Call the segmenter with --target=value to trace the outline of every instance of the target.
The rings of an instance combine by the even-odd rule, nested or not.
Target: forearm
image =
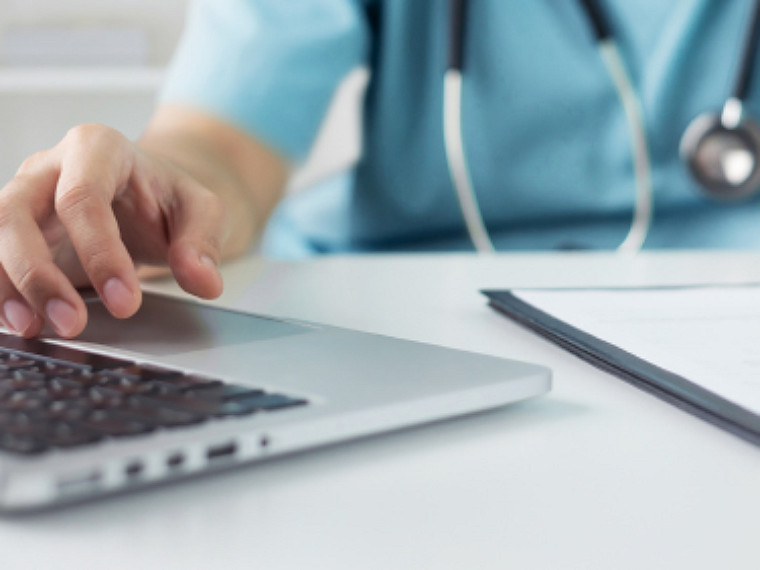
[[[226,208],[226,238],[222,246],[222,256],[228,258],[243,255],[259,237],[272,211],[282,196],[289,170],[287,162],[263,144],[231,126],[192,110],[173,106],[164,106],[158,110],[139,142],[139,146],[148,152],[166,159],[184,170],[211,191],[219,196]]]

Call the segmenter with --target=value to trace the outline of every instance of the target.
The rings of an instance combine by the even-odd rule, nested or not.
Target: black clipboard
[[[610,373],[676,406],[732,433],[756,445],[760,445],[760,416],[692,382],[685,378],[642,359],[616,346],[587,333],[551,315],[520,299],[508,290],[485,290],[481,292],[488,297],[490,306],[508,317],[597,367]]]

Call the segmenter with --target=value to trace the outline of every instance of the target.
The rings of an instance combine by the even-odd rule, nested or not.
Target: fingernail
[[[34,315],[30,308],[20,301],[14,299],[10,299],[5,302],[3,307],[5,319],[15,332],[22,333],[28,329],[34,319]]]
[[[48,318],[60,336],[71,336],[77,323],[77,314],[75,309],[71,305],[60,299],[53,299],[48,301],[45,307],[45,311]]]
[[[134,295],[126,285],[119,278],[111,278],[103,285],[103,295],[107,305],[112,312],[118,316],[131,313],[133,311],[134,299]]]

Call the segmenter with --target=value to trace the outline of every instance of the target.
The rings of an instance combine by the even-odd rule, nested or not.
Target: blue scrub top
[[[443,140],[442,81],[447,49],[448,0],[195,0],[165,85],[161,100],[193,105],[234,123],[297,163],[306,157],[338,84],[355,66],[370,66],[372,77],[365,101],[363,158],[353,172],[285,199],[270,224],[263,249],[272,256],[293,257],[329,252],[471,249],[447,168]],[[495,245],[500,249],[615,248],[629,230],[635,196],[630,135],[621,106],[577,0],[473,0],[469,6],[463,98],[464,143],[481,209]],[[755,199],[737,204],[718,204],[705,197],[691,180],[678,156],[679,138],[696,114],[720,110],[732,87],[752,0],[601,0],[642,101],[653,165],[654,217],[645,248],[754,248],[760,245],[760,203]],[[747,103],[748,112],[760,117],[760,77]]]

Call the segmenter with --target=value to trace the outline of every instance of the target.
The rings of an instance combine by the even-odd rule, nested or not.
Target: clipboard
[[[586,332],[554,316],[519,298],[509,290],[483,290],[482,293],[488,297],[490,306],[511,319],[595,366],[671,404],[756,445],[760,445],[760,416],[752,411],[682,376],[635,355],[613,344]]]

